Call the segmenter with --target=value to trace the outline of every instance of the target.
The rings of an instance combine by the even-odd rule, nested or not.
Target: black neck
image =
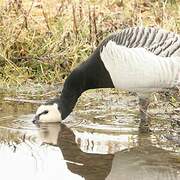
[[[59,106],[59,109],[61,113],[62,119],[65,119],[72,111],[80,95],[85,91],[89,89],[104,88],[113,88],[114,86],[112,82],[111,78],[102,61],[99,54],[99,50],[97,49],[88,59],[88,60],[81,64],[79,67],[72,71],[72,72],[68,77],[65,82],[64,85],[60,98],[57,102]]]

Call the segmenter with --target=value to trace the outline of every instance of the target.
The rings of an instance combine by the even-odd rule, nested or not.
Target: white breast
[[[167,88],[171,88],[175,86],[180,85],[180,57],[163,57],[157,56],[143,48],[128,48],[124,46],[118,45],[114,41],[109,41],[103,48],[100,55],[103,62],[106,68],[110,75],[112,80],[115,87],[118,88],[131,91],[144,92],[148,92],[159,91]]]

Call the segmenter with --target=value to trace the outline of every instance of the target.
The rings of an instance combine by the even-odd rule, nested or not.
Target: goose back
[[[134,28],[129,28],[125,29],[120,32],[115,33],[106,38],[100,45],[100,50],[105,45],[111,40],[115,42],[116,42],[116,44],[125,46],[131,48],[142,47],[151,52],[157,55],[164,57],[176,56],[180,56],[180,35],[177,34],[173,32],[169,32],[163,29],[156,28],[150,27],[132,27]]]

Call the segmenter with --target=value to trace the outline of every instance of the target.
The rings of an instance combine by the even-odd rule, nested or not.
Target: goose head
[[[33,123],[40,123],[55,122],[60,122],[62,121],[61,114],[58,108],[58,104],[56,103],[52,103],[54,104],[46,104],[39,106],[39,108],[37,110],[33,119]]]

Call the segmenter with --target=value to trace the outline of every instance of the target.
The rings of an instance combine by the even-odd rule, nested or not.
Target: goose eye
[[[39,116],[49,113],[48,112],[50,111],[47,110],[45,110],[38,115]]]
[[[46,114],[50,111],[46,110],[42,113],[45,114]]]

